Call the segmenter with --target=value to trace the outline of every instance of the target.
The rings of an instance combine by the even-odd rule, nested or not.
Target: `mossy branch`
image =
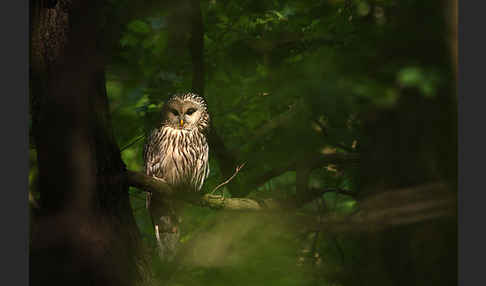
[[[169,198],[180,200],[196,205],[218,209],[237,210],[262,210],[271,208],[276,209],[280,208],[276,203],[272,203],[271,200],[259,201],[247,198],[226,198],[222,196],[209,194],[204,194],[193,192],[174,192],[170,186],[165,182],[146,175],[142,173],[128,170],[127,173],[127,178],[129,185],[144,191],[149,192],[159,193]]]
[[[309,215],[299,216],[303,219],[302,224],[315,229],[336,232],[364,232],[376,230],[396,225],[411,224],[434,219],[449,217],[455,217],[457,213],[457,201],[456,194],[450,190],[444,182],[436,183],[401,189],[384,191],[360,201],[360,211],[351,215],[337,216],[333,215],[321,216]],[[258,200],[249,198],[226,198],[222,196],[209,194],[203,194],[192,192],[174,192],[168,184],[163,181],[145,175],[139,172],[127,171],[128,184],[144,191],[157,192],[170,198],[184,201],[195,205],[217,209],[232,210],[263,211],[267,210],[276,211],[295,209],[301,206],[297,198],[280,201],[273,199]],[[316,193],[337,192],[341,194],[354,196],[354,194],[348,191],[336,189],[313,190],[313,197]]]

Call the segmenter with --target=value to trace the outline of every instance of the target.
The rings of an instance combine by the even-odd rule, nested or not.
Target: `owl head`
[[[163,117],[163,125],[176,129],[191,131],[198,130],[202,132],[207,131],[210,119],[205,100],[199,95],[191,93],[187,93],[185,94],[178,94],[171,96],[165,105],[164,105],[162,113]]]

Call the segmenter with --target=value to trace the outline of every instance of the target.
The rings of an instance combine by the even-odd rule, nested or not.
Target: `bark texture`
[[[104,76],[104,54],[100,43],[99,26],[103,1],[60,0],[56,1],[31,1],[31,113],[33,121],[33,135],[37,152],[40,200],[39,211],[31,230],[30,265],[30,285],[133,285],[147,282],[149,276],[143,257],[140,236],[134,220],[129,202],[127,181],[124,173],[125,168],[111,130]]]

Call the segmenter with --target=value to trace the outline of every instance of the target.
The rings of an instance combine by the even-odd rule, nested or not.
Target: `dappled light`
[[[31,212],[31,285],[299,285],[425,285],[457,285],[457,154],[456,71],[457,19],[449,17],[456,1],[331,0],[225,1],[218,0],[142,1],[55,1],[34,4],[32,15],[29,205]],[[191,192],[169,180],[160,162],[152,162],[158,173],[147,172],[147,142],[152,131],[165,125],[163,110],[174,95],[192,92],[207,104],[211,124],[197,138],[209,146],[209,173],[198,192]],[[149,211],[151,205],[171,206],[170,234],[175,238],[173,258],[164,257],[158,225]],[[199,104],[171,112],[181,130],[171,125],[173,134],[188,134],[186,113],[194,114]],[[158,147],[166,143],[157,134],[150,155],[156,158],[176,158]],[[181,161],[174,163],[175,173],[189,153],[198,165],[205,164],[187,145],[187,153],[171,149]],[[48,258],[51,249],[60,260]]]

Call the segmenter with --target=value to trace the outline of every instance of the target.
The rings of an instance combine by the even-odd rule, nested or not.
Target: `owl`
[[[180,95],[175,95],[170,98],[164,106],[162,112],[162,124],[152,132],[147,141],[144,151],[145,171],[148,176],[152,176],[166,181],[175,190],[187,190],[199,191],[203,184],[209,173],[208,156],[209,149],[206,137],[209,129],[210,118],[205,101],[201,96],[191,93]]]
[[[209,174],[208,156],[209,148],[206,137],[209,130],[210,118],[205,101],[202,97],[192,93],[171,96],[162,109],[161,124],[150,134],[144,149],[144,164],[146,175],[151,176],[164,181],[170,185],[174,191],[200,191],[205,180]],[[177,208],[175,202],[171,202],[156,194],[147,193],[146,204],[152,219],[162,256],[169,257],[174,256],[179,234],[177,226],[178,225]]]

